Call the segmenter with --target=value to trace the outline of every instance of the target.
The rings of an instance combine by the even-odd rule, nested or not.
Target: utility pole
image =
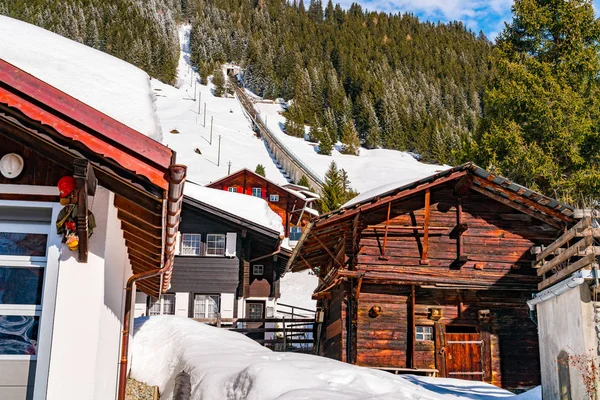
[[[228,175],[230,175],[231,167],[232,163],[230,159],[228,162]]]
[[[204,103],[204,118],[203,127],[207,126],[206,125],[206,103]]]
[[[212,145],[213,128],[213,122],[214,118],[215,117],[211,116],[211,120],[210,137],[210,145]]]
[[[219,139],[218,152],[218,164],[216,165],[220,166],[220,157],[221,153],[220,155],[221,147],[221,135],[219,135]]]

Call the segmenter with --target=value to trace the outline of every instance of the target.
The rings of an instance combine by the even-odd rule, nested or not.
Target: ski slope
[[[228,171],[232,172],[245,168],[255,171],[257,164],[262,164],[265,168],[267,178],[279,184],[288,183],[273,161],[263,141],[256,137],[238,101],[233,98],[217,98],[212,93],[213,84],[204,85],[194,82],[199,76],[189,66],[189,36],[192,26],[184,25],[179,29],[181,49],[178,71],[179,88],[165,84],[157,80],[152,79],[152,88],[157,98],[157,111],[163,131],[163,143],[177,152],[177,162],[188,166],[188,180],[204,185],[228,175]],[[213,130],[211,143],[211,119],[213,119]],[[206,102],[206,117],[203,111]],[[220,161],[219,158],[219,135],[220,139]],[[170,133],[175,130],[180,133]]]
[[[289,149],[315,172],[323,177],[332,161],[336,162],[338,168],[342,168],[348,173],[351,183],[351,187],[361,193],[401,180],[417,180],[450,167],[444,166],[421,163],[408,153],[394,150],[380,149],[369,150],[361,147],[359,156],[340,154],[341,142],[336,145],[331,156],[322,155],[317,153],[318,148],[315,143],[311,143],[303,139],[289,136],[282,131],[286,120],[281,113],[283,109],[280,104],[257,103],[255,107],[260,112],[262,120],[273,134],[277,136],[285,145]]]

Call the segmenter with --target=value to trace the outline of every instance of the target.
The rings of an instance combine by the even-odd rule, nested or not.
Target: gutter
[[[571,275],[571,277],[533,296],[533,299],[527,301],[530,311],[534,311],[537,305],[559,296],[564,293],[573,288],[575,288],[581,285],[586,281],[593,280],[595,279],[595,274],[590,270],[580,270]]]
[[[128,351],[131,315],[131,311],[134,293],[133,286],[136,282],[153,277],[160,276],[161,280],[159,290],[159,296],[164,291],[168,290],[170,282],[170,276],[174,263],[174,255],[183,197],[183,187],[185,182],[187,167],[183,165],[174,165],[169,166],[167,179],[169,183],[168,188],[166,206],[163,261],[163,267],[156,269],[139,273],[131,276],[126,283],[125,305],[121,345],[121,357],[119,369],[119,376],[117,398],[119,400],[125,400],[125,396],[128,370]]]

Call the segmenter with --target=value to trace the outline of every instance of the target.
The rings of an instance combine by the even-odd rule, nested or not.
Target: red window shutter
[[[240,186],[238,187],[237,188],[237,192],[242,194],[244,193],[243,188],[244,187]]]
[[[268,198],[267,197],[267,192],[266,188],[261,188],[261,197],[264,199]]]
[[[252,187],[247,187],[246,190],[245,194],[246,193],[248,195],[252,195]]]

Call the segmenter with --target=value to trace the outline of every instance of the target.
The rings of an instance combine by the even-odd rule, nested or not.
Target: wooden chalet
[[[175,254],[175,268],[170,289],[157,300],[139,294],[136,301],[137,315],[173,314],[188,317],[206,323],[230,326],[237,319],[243,318],[264,319],[268,313],[273,318],[276,301],[280,297],[279,280],[284,271],[291,252],[281,246],[282,239],[280,230],[247,219],[233,211],[226,209],[214,199],[214,189],[189,185],[192,194],[184,197],[180,228]],[[264,211],[257,207],[256,214]]]
[[[133,285],[150,296],[158,296],[170,286],[186,168],[175,164],[175,154],[168,148],[14,66],[0,59],[0,158],[13,161],[0,169],[0,281],[0,399],[75,399],[124,398],[131,316]],[[65,208],[59,202],[58,184],[62,177],[74,183],[67,201],[77,213],[69,223],[72,237],[78,237],[78,246],[68,247],[58,229]],[[92,213],[96,224],[90,223]]]
[[[319,354],[354,364],[398,372],[425,373],[439,376],[484,381],[509,389],[524,389],[540,384],[540,375],[537,330],[529,315],[526,302],[536,290],[541,279],[532,266],[535,256],[530,252],[534,246],[548,246],[573,223],[573,210],[567,206],[468,163],[359,201],[351,202],[338,210],[315,219],[309,223],[288,264],[288,271],[314,270],[321,280],[313,296],[323,313],[323,327],[316,343]]]
[[[306,189],[295,185],[287,187],[281,186],[247,169],[242,169],[207,185],[207,187],[245,194],[262,198],[268,202],[270,208],[279,215],[282,219],[284,227],[285,237],[289,237],[296,240],[300,237],[303,228],[316,213],[311,207],[314,201],[318,198],[316,194],[310,192]]]

